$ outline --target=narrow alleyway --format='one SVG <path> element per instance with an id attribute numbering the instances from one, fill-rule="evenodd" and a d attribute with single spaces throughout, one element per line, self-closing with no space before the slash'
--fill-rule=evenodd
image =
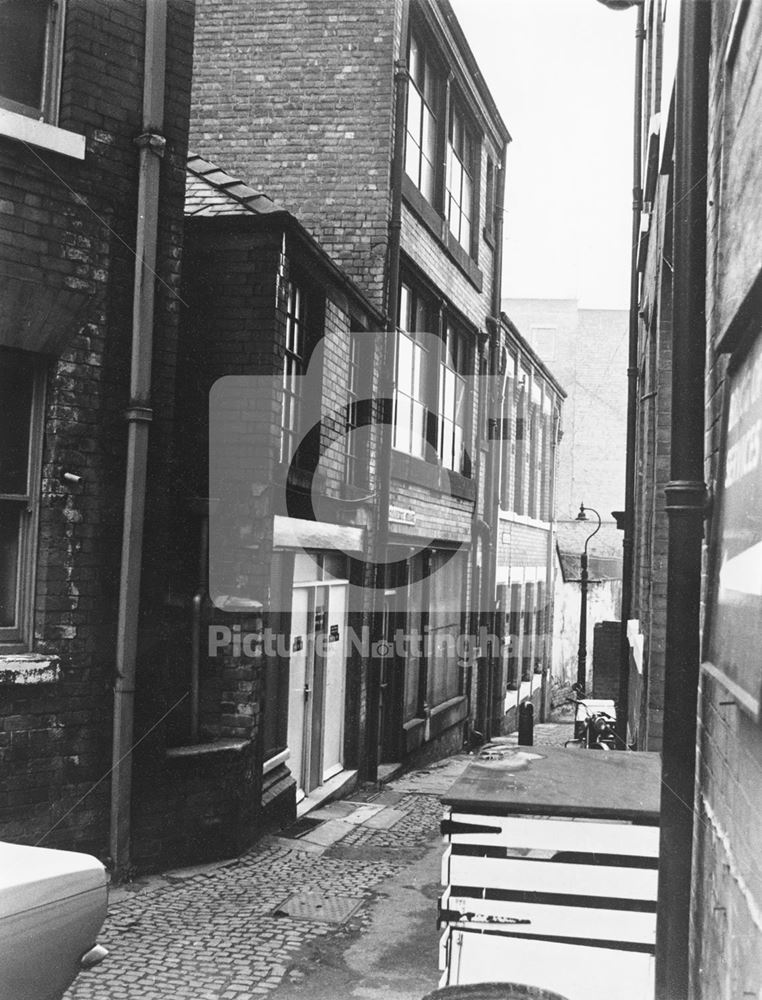
<path id="1" fill-rule="evenodd" d="M 442 846 L 439 835 L 440 798 L 468 764 L 471 757 L 463 754 L 402 775 L 379 792 L 372 788 L 313 812 L 279 835 L 265 838 L 243 857 L 211 866 L 169 873 L 117 889 L 111 895 L 108 919 L 99 940 L 110 950 L 103 965 L 81 976 L 65 996 L 70 1000 L 249 1000 L 277 990 L 274 1000 L 338 1000 L 355 997 L 365 1000 L 418 1000 L 436 986 L 439 979 L 436 916 Z M 548 724 L 535 727 L 535 744 L 558 744 L 571 735 L 570 724 Z"/>

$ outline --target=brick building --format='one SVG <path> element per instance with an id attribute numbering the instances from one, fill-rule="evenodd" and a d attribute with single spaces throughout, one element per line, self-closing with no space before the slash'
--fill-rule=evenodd
<path id="1" fill-rule="evenodd" d="M 518 706 L 528 698 L 544 716 L 553 685 L 560 677 L 552 677 L 555 604 L 556 497 L 559 444 L 563 438 L 561 412 L 566 393 L 541 358 L 529 345 L 515 324 L 503 312 L 502 319 L 504 369 L 502 421 L 503 438 L 496 487 L 499 511 L 496 562 L 497 607 L 503 612 L 503 632 L 510 637 L 499 674 L 501 695 L 496 704 L 496 727 L 505 732 L 516 727 Z"/>
<path id="2" fill-rule="evenodd" d="M 760 664 L 759 509 L 762 486 L 759 469 L 760 365 L 760 207 L 762 195 L 758 123 L 762 108 L 762 83 L 757 72 L 762 23 L 760 6 L 727 0 L 677 6 L 653 0 L 644 5 L 643 112 L 643 215 L 638 265 L 640 275 L 633 599 L 630 670 L 630 734 L 641 748 L 661 748 L 663 761 L 662 838 L 657 937 L 657 997 L 725 998 L 757 995 L 762 987 L 762 893 L 756 844 L 762 830 L 759 801 L 762 742 L 760 735 Z"/>
<path id="3" fill-rule="evenodd" d="M 319 490 L 332 500 L 318 519 L 327 554 L 341 550 L 341 535 L 327 524 L 352 525 L 366 573 L 370 564 L 389 563 L 354 610 L 370 624 L 372 638 L 390 642 L 391 656 L 359 657 L 356 692 L 346 704 L 345 765 L 371 777 L 384 765 L 461 747 L 472 726 L 480 736 L 501 725 L 506 682 L 497 649 L 474 642 L 456 654 L 456 637 L 497 627 L 496 585 L 499 452 L 492 388 L 504 379 L 506 342 L 538 375 L 523 402 L 536 430 L 532 473 L 523 480 L 535 506 L 552 479 L 552 448 L 541 453 L 540 440 L 548 440 L 560 390 L 527 348 L 501 321 L 499 279 L 505 151 L 510 138 L 447 0 L 400 3 L 259 3 L 220 3 L 208 0 L 198 7 L 191 134 L 193 149 L 244 182 L 263 190 L 293 215 L 366 299 L 365 316 L 385 332 L 365 338 L 366 360 L 356 370 L 367 377 L 363 393 L 389 400 L 375 415 L 361 461 L 351 456 L 332 470 L 328 453 L 321 461 Z M 278 621 L 271 611 L 276 587 L 286 587 L 292 617 L 307 578 L 297 576 L 304 531 L 292 513 L 272 522 L 276 582 L 252 584 L 246 571 L 235 574 L 235 597 L 263 604 L 263 629 L 294 628 L 294 617 Z M 301 794 L 320 796 L 324 777 L 293 760 L 298 724 L 264 753 L 266 773 L 290 761 Z M 333 342 L 345 392 L 356 392 L 345 373 L 356 371 L 346 340 Z M 287 461 L 304 431 L 281 409 L 292 450 L 275 456 Z M 281 340 L 275 374 L 303 364 Z M 300 632 L 288 639 L 290 668 L 302 674 Z M 529 557 L 533 568 L 546 565 L 548 521 L 543 521 L 540 548 Z M 413 633 L 432 637 L 425 647 L 394 645 L 395 635 Z M 301 688 L 291 684 L 290 713 L 295 721 Z M 538 592 L 524 611 L 536 625 Z M 363 326 L 357 318 L 352 332 L 360 350 Z M 327 379 L 331 370 L 327 352 L 320 362 Z M 507 552 L 511 527 L 502 530 Z M 316 660 L 306 675 L 323 669 Z M 351 450 L 354 426 L 344 444 Z M 549 474 L 536 471 L 549 461 Z"/>
<path id="4" fill-rule="evenodd" d="M 0 14 L 0 360 L 0 426 L 0 681 L 2 688 L 0 835 L 5 839 L 88 850 L 105 858 L 109 853 L 109 797 L 115 677 L 122 686 L 135 660 L 126 645 L 138 638 L 138 658 L 145 677 L 164 629 L 161 584 L 165 541 L 172 517 L 167 503 L 173 471 L 166 459 L 172 435 L 174 366 L 179 310 L 179 272 L 193 36 L 193 3 L 182 0 L 147 6 L 139 0 L 102 4 L 81 0 L 52 3 L 5 3 Z M 134 483 L 128 494 L 140 505 L 143 492 L 133 479 L 142 459 L 134 450 L 127 472 L 128 439 L 138 441 L 151 416 L 143 598 L 139 635 L 134 606 L 117 610 L 135 591 L 120 579 L 126 480 Z M 140 307 L 142 334 L 154 327 L 154 351 L 142 341 L 141 362 L 153 360 L 153 373 L 137 392 L 130 373 L 134 294 Z M 135 738 L 160 717 L 153 704 L 139 707 Z M 129 805 L 129 775 L 123 767 L 113 787 L 121 786 L 121 803 Z M 155 271 L 156 281 L 136 275 L 135 241 L 146 272 Z"/>

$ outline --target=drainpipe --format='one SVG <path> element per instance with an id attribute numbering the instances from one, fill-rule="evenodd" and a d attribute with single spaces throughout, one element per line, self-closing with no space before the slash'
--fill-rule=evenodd
<path id="1" fill-rule="evenodd" d="M 549 464 L 549 474 L 550 478 L 548 503 L 549 523 L 546 552 L 546 586 L 545 590 L 547 610 L 543 620 L 545 657 L 545 663 L 542 674 L 540 723 L 546 721 L 550 704 L 553 664 L 554 642 L 553 624 L 554 620 L 554 571 L 555 549 L 555 508 L 557 485 L 557 472 L 558 446 L 562 438 L 560 409 L 554 406 L 549 429 L 551 456 Z"/>
<path id="2" fill-rule="evenodd" d="M 486 539 L 486 550 L 483 554 L 484 578 L 481 597 L 485 611 L 487 634 L 497 635 L 496 594 L 497 565 L 499 546 L 499 530 L 500 498 L 497 494 L 501 473 L 502 449 L 497 438 L 494 447 L 488 448 L 488 463 L 485 482 L 485 519 L 489 525 L 489 533 Z M 504 141 L 500 157 L 498 182 L 496 188 L 494 229 L 495 247 L 493 259 L 492 308 L 493 339 L 491 355 L 490 386 L 498 374 L 501 333 L 501 309 L 505 176 L 508 142 Z M 495 677 L 501 675 L 502 651 L 490 648 L 486 651 L 485 678 L 487 689 L 485 703 L 485 718 L 483 728 L 486 739 L 492 738 L 495 710 Z M 497 417 L 502 417 L 502 405 L 500 414 L 490 413 L 490 424 Z"/>
<path id="3" fill-rule="evenodd" d="M 666 487 L 666 508 L 669 521 L 666 636 L 662 766 L 661 831 L 657 910 L 655 980 L 657 1000 L 686 1000 L 689 995 L 689 949 L 697 704 L 700 661 L 700 612 L 703 524 L 706 490 L 704 479 L 704 394 L 706 322 L 706 187 L 711 4 L 707 2 L 683 3 L 680 8 L 680 39 L 676 81 L 675 158 L 673 214 L 674 236 L 674 283 L 671 439 L 671 480 Z"/>
<path id="4" fill-rule="evenodd" d="M 153 347 L 154 291 L 158 221 L 160 162 L 166 143 L 163 133 L 167 12 L 167 0 L 149 0 L 146 4 L 142 133 L 134 140 L 139 149 L 139 177 L 133 308 L 130 402 L 125 415 L 128 423 L 127 458 L 116 650 L 111 797 L 110 851 L 115 877 L 127 875 L 130 867 L 132 749 L 133 741 L 135 682 L 149 427 L 152 418 L 151 399 L 151 368 Z"/>
<path id="5" fill-rule="evenodd" d="M 635 35 L 635 82 L 634 86 L 632 219 L 628 357 L 628 380 L 626 436 L 625 502 L 623 544 L 619 686 L 617 713 L 618 744 L 625 749 L 628 744 L 629 688 L 630 680 L 630 650 L 628 634 L 628 623 L 632 613 L 635 521 L 635 475 L 638 391 L 639 290 L 638 253 L 642 204 L 642 180 L 641 176 L 643 55 L 645 34 L 644 23 L 644 3 L 640 3 L 637 10 L 637 21 Z"/>
<path id="6" fill-rule="evenodd" d="M 380 370 L 379 397 L 384 408 L 379 431 L 379 458 L 377 472 L 378 493 L 373 554 L 376 571 L 374 585 L 374 620 L 377 626 L 382 619 L 385 584 L 385 563 L 387 558 L 391 485 L 391 461 L 396 321 L 399 292 L 402 203 L 402 182 L 404 167 L 405 122 L 409 79 L 406 55 L 408 27 L 408 7 L 405 3 L 401 16 L 399 57 L 395 62 L 394 82 L 395 86 L 394 135 L 390 183 L 391 204 L 386 285 L 386 331 L 383 340 L 383 355 Z M 369 664 L 367 701 L 368 707 L 366 781 L 377 781 L 378 761 L 381 662 L 371 660 Z"/>

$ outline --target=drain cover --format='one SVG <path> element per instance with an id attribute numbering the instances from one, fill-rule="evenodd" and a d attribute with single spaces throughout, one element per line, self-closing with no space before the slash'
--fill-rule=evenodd
<path id="1" fill-rule="evenodd" d="M 296 839 L 300 838 L 320 825 L 323 821 L 321 818 L 303 817 L 289 827 L 281 832 L 279 836 L 289 839 Z"/>
<path id="2" fill-rule="evenodd" d="M 287 915 L 293 918 L 334 923 L 343 923 L 359 908 L 363 901 L 363 897 L 339 896 L 334 896 L 313 892 L 294 893 L 276 908 L 275 913 L 279 915 Z"/>

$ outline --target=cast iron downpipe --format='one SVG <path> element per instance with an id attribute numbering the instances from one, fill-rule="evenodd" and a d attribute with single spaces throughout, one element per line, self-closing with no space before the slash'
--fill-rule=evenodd
<path id="1" fill-rule="evenodd" d="M 638 391 L 639 303 L 638 253 L 642 205 L 642 102 L 644 30 L 644 3 L 638 5 L 635 38 L 635 67 L 633 133 L 631 259 L 628 345 L 625 492 L 622 564 L 621 629 L 620 638 L 620 667 L 617 712 L 617 725 L 618 745 L 625 749 L 628 745 L 629 688 L 630 680 L 629 664 L 630 652 L 628 623 L 632 613 L 635 521 L 635 479 Z"/>
<path id="2" fill-rule="evenodd" d="M 151 399 L 151 377 L 154 317 L 154 291 L 157 242 L 160 162 L 165 146 L 163 134 L 167 15 L 167 0 L 147 0 L 145 7 L 145 48 L 142 131 L 135 141 L 139 149 L 139 172 L 133 306 L 130 402 L 125 415 L 128 423 L 126 480 L 116 646 L 111 797 L 110 849 L 115 877 L 126 874 L 130 866 L 132 757 L 137 646 L 149 427 L 152 418 Z"/>
<path id="3" fill-rule="evenodd" d="M 674 233 L 674 295 L 672 357 L 671 479 L 666 488 L 666 508 L 669 520 L 662 771 L 661 828 L 656 941 L 656 1000 L 687 1000 L 689 993 L 689 947 L 697 704 L 700 661 L 700 610 L 702 542 L 706 488 L 704 481 L 704 392 L 706 325 L 706 183 L 711 5 L 709 0 L 683 3 L 680 8 L 680 36 L 676 83 L 675 148 L 673 217 Z"/>
<path id="4" fill-rule="evenodd" d="M 384 411 L 380 417 L 377 477 L 378 489 L 373 550 L 373 561 L 376 567 L 373 604 L 375 627 L 382 621 L 385 584 L 384 564 L 387 559 L 391 486 L 391 463 L 395 349 L 400 276 L 402 199 L 402 182 L 404 167 L 405 124 L 409 78 L 406 55 L 408 8 L 406 3 L 403 8 L 400 36 L 400 55 L 394 66 L 395 103 L 394 112 L 394 142 L 390 177 L 391 199 L 385 306 L 386 324 L 381 361 L 379 395 Z M 379 762 L 380 690 L 381 661 L 371 660 L 369 664 L 367 702 L 368 706 L 366 780 L 376 782 Z"/>

